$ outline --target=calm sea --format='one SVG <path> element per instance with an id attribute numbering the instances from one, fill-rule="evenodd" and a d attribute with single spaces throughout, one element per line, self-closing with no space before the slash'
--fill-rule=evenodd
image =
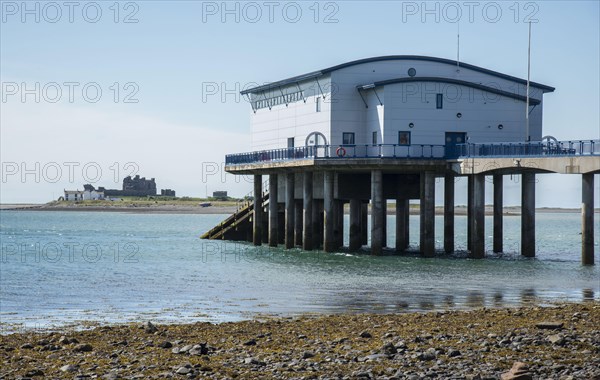
<path id="1" fill-rule="evenodd" d="M 265 315 L 294 315 L 303 313 L 378 312 L 398 312 L 537 304 L 559 301 L 600 300 L 600 265 L 584 267 L 580 263 L 580 214 L 537 214 L 537 258 L 528 260 L 519 255 L 520 217 L 505 217 L 505 253 L 480 260 L 465 259 L 465 253 L 426 259 L 415 254 L 375 257 L 363 254 L 290 251 L 257 247 L 244 243 L 199 240 L 199 236 L 227 215 L 182 215 L 85 212 L 34 212 L 0 211 L 0 233 L 2 252 L 0 271 L 0 318 L 5 332 L 17 325 L 27 328 L 47 328 L 77 325 L 83 322 L 106 323 L 152 320 L 157 322 L 230 321 Z M 457 216 L 457 248 L 465 249 L 466 218 Z M 411 216 L 411 246 L 418 245 L 418 217 Z M 442 248 L 443 219 L 436 217 L 437 248 Z M 487 247 L 491 247 L 491 218 L 486 217 Z M 388 218 L 388 241 L 393 243 L 394 219 Z M 597 262 L 600 258 L 597 237 L 596 242 Z M 595 230 L 600 231 L 598 215 Z"/>

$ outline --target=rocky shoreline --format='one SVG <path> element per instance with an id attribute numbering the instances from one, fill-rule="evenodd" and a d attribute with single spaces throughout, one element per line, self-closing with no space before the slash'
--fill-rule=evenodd
<path id="1" fill-rule="evenodd" d="M 379 315 L 366 314 L 269 319 L 216 324 L 157 325 L 151 324 L 102 326 L 90 330 L 44 333 L 24 332 L 0 336 L 0 379 L 51 378 L 92 379 L 142 378 L 209 379 L 474 379 L 600 379 L 600 302 L 588 302 L 542 307 Z"/>

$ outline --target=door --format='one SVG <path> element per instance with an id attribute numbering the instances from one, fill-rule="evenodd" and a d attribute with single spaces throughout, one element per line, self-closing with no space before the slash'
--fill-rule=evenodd
<path id="1" fill-rule="evenodd" d="M 460 149 L 459 144 L 464 144 L 466 141 L 466 133 L 460 132 L 445 132 L 445 154 L 446 158 L 457 158 L 460 154 Z"/>

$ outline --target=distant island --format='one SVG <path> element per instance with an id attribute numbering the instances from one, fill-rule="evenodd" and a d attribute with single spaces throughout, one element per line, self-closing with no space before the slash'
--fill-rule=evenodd
<path id="1" fill-rule="evenodd" d="M 44 204 L 0 204 L 0 209 L 7 210 L 42 211 L 94 211 L 117 212 L 150 213 L 212 214 L 231 214 L 253 200 L 249 197 L 245 198 L 196 197 L 136 196 L 125 196 L 115 200 L 84 200 L 75 202 L 62 200 L 49 202 Z M 580 208 L 554 208 L 544 207 L 536 209 L 536 213 L 580 213 Z M 503 208 L 504 216 L 517 216 L 521 214 L 520 206 L 508 206 Z M 467 207 L 463 205 L 455 206 L 455 214 L 461 216 L 467 215 Z M 419 204 L 410 204 L 410 215 L 419 215 Z M 388 215 L 392 215 L 395 209 L 395 203 L 387 203 Z M 443 215 L 443 206 L 437 206 L 435 215 Z M 492 205 L 486 205 L 486 215 L 492 215 Z M 350 213 L 347 206 L 344 213 Z M 600 209 L 596 208 L 595 212 L 600 214 Z"/>

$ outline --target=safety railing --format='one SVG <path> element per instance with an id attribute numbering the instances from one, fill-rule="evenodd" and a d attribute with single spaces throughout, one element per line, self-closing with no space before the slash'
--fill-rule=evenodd
<path id="1" fill-rule="evenodd" d="M 397 144 L 367 144 L 363 145 L 325 145 L 300 147 L 277 149 L 227 155 L 225 161 L 226 165 L 232 165 L 279 161 L 309 159 L 385 158 L 435 159 L 444 159 L 446 153 L 444 145 L 426 144 L 401 145 Z"/>
<path id="2" fill-rule="evenodd" d="M 576 140 L 572 141 L 558 141 L 497 143 L 478 143 L 458 144 L 459 157 L 501 157 L 534 156 L 542 157 L 553 156 L 571 156 L 600 155 L 600 140 Z"/>

